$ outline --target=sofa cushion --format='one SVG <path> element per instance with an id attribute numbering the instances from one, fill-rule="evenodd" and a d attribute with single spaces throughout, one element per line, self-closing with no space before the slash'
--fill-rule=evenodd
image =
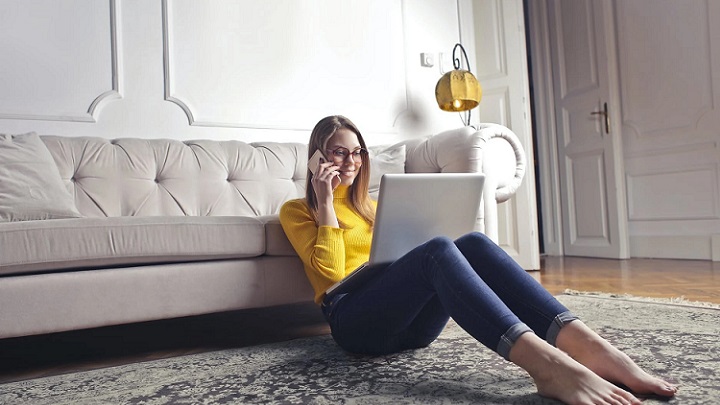
<path id="1" fill-rule="evenodd" d="M 407 146 L 407 160 L 405 169 L 407 173 L 444 172 L 482 172 L 483 164 L 483 150 L 486 140 L 477 135 L 477 131 L 473 127 L 467 126 L 447 131 L 422 139 L 414 139 L 402 142 Z"/>
<path id="2" fill-rule="evenodd" d="M 109 266 L 254 257 L 264 254 L 266 242 L 263 222 L 253 217 L 178 217 L 128 217 L 67 219 L 0 223 L 0 275 L 63 270 L 71 268 L 97 268 Z"/>
<path id="3" fill-rule="evenodd" d="M 238 141 L 146 139 L 124 138 L 112 140 L 94 137 L 74 137 L 42 136 L 55 161 L 62 177 L 74 194 L 78 210 L 88 217 L 146 216 L 255 216 L 276 214 L 285 200 L 303 196 L 306 171 L 306 146 L 298 143 L 284 143 L 262 142 L 250 144 Z"/>
<path id="4" fill-rule="evenodd" d="M 266 250 L 265 254 L 269 256 L 297 256 L 294 249 L 290 243 L 280 223 L 278 214 L 276 215 L 259 217 L 258 219 L 265 224 L 266 246 Z"/>
<path id="5" fill-rule="evenodd" d="M 368 148 L 371 168 L 369 186 L 369 193 L 376 200 L 379 194 L 379 189 L 382 176 L 387 173 L 405 173 L 406 149 L 406 144 L 396 144 L 389 146 L 371 146 Z"/>
<path id="6" fill-rule="evenodd" d="M 18 135 L 12 135 L 0 134 L 0 222 L 63 218 L 75 218 L 81 216 L 75 207 L 73 198 L 63 183 L 55 163 L 50 153 L 38 135 L 34 133 L 29 133 Z"/>

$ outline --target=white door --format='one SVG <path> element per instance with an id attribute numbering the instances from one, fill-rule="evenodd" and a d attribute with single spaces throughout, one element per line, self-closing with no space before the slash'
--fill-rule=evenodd
<path id="1" fill-rule="evenodd" d="M 461 0 L 458 4 L 463 46 L 469 51 L 473 71 L 482 85 L 483 94 L 480 106 L 473 113 L 473 125 L 482 122 L 498 123 L 511 129 L 518 137 L 525 150 L 527 158 L 526 174 L 523 183 L 511 200 L 498 205 L 498 220 L 499 244 L 520 266 L 527 270 L 540 269 L 540 260 L 533 160 L 532 134 L 530 124 L 529 92 L 524 25 L 523 5 L 521 0 Z"/>
<path id="2" fill-rule="evenodd" d="M 608 0 L 554 0 L 548 3 L 548 12 L 550 32 L 550 45 L 554 70 L 553 74 L 561 199 L 563 244 L 565 255 L 616 258 L 628 258 L 629 252 L 620 125 L 614 119 L 619 112 L 613 30 L 605 27 L 612 27 L 612 3 Z"/>

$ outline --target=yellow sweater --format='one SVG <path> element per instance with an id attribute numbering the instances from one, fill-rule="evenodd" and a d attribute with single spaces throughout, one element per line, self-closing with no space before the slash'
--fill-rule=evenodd
<path id="1" fill-rule="evenodd" d="M 307 276 L 315 292 L 314 300 L 318 304 L 322 302 L 325 290 L 336 282 L 342 279 L 361 265 L 368 261 L 372 235 L 372 230 L 369 224 L 352 210 L 349 198 L 349 186 L 339 186 L 334 192 L 333 205 L 339 221 L 345 227 L 339 228 L 327 226 L 317 226 L 312 217 L 305 199 L 298 199 L 285 202 L 280 211 L 280 222 L 289 240 L 302 261 Z"/>

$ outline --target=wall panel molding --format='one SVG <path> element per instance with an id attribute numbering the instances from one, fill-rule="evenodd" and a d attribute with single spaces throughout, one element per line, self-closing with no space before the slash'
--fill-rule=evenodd
<path id="1" fill-rule="evenodd" d="M 699 139 L 695 142 L 684 142 L 680 144 L 669 144 L 655 143 L 651 146 L 646 147 L 642 149 L 632 150 L 625 153 L 625 159 L 631 161 L 640 158 L 667 158 L 672 159 L 673 155 L 683 155 L 693 153 L 707 155 L 707 159 L 715 160 L 712 154 L 713 150 L 720 147 L 715 141 L 708 141 Z M 693 156 L 689 162 L 697 162 L 698 156 Z M 702 159 L 706 162 L 706 157 Z"/>
<path id="2" fill-rule="evenodd" d="M 396 120 L 409 109 L 404 56 L 402 0 L 362 2 L 338 5 L 328 0 L 323 4 L 310 7 L 301 2 L 285 2 L 282 7 L 259 2 L 202 3 L 177 0 L 162 0 L 164 75 L 164 97 L 184 110 L 190 126 L 295 130 L 310 130 L 318 117 L 318 110 L 352 116 L 355 121 L 366 123 L 366 132 L 397 133 Z M 326 14 L 336 12 L 351 14 L 353 18 L 328 19 Z M 254 14 L 261 14 L 269 20 L 260 25 L 253 25 Z M 384 19 L 385 23 L 376 25 L 372 30 L 365 21 Z M 318 30 L 315 20 L 324 20 L 323 30 Z"/>
<path id="3" fill-rule="evenodd" d="M 29 50 L 28 61 L 21 58 L 7 58 L 4 62 L 9 69 L 14 69 L 12 76 L 20 77 L 23 84 L 2 92 L 9 95 L 7 99 L 0 98 L 0 119 L 56 121 L 95 123 L 101 110 L 108 101 L 121 98 L 120 85 L 120 52 L 118 44 L 118 13 L 116 0 L 108 0 L 105 12 L 107 24 L 104 28 L 109 45 L 109 64 L 107 72 L 90 71 L 88 75 L 77 79 L 85 82 L 62 86 L 67 82 L 67 78 L 52 78 L 50 74 L 58 76 L 69 70 L 93 69 L 88 64 L 88 60 L 79 59 L 59 61 L 51 55 L 55 52 L 62 51 L 62 47 L 55 44 L 51 29 L 44 26 L 40 28 L 47 31 L 34 35 L 22 35 L 21 41 L 13 35 L 7 35 L 9 47 L 19 46 Z M 65 14 L 51 15 L 58 24 L 69 24 L 75 27 L 82 21 L 85 33 L 83 37 L 85 49 L 78 47 L 72 49 L 82 54 L 91 54 L 98 51 L 91 46 L 96 39 L 105 40 L 100 32 L 93 31 L 99 22 L 76 18 L 82 14 L 70 11 L 64 6 Z M 83 105 L 81 99 L 86 95 L 80 95 L 78 89 L 92 92 L 91 88 L 103 87 L 87 79 L 104 80 L 99 77 L 107 73 L 109 80 L 108 89 L 93 97 Z M 22 9 L 27 15 L 34 15 L 39 21 L 54 13 L 52 7 L 59 7 L 53 2 L 48 2 L 47 7 L 36 14 L 31 14 L 41 7 L 26 3 L 22 7 L 36 7 L 32 9 Z M 26 65 L 42 64 L 42 68 L 27 70 Z M 98 2 L 89 2 L 87 6 L 98 7 L 97 12 L 102 11 Z M 32 60 L 35 56 L 41 53 L 47 60 Z M 38 73 L 40 69 L 46 77 L 30 77 L 34 73 Z M 21 92 L 27 99 L 21 102 L 16 101 Z M 89 7 L 74 5 L 86 11 Z M 19 24 L 28 24 L 30 21 L 20 21 Z M 55 65 L 63 62 L 68 62 L 68 65 Z M 13 26 L 5 29 L 16 31 Z M 33 93 L 33 97 L 28 97 L 26 93 Z M 32 87 L 22 87 L 24 83 Z M 42 53 L 45 48 L 50 52 Z M 75 98 L 71 103 L 68 98 Z M 8 83 L 12 86 L 16 83 Z"/>
<path id="4" fill-rule="evenodd" d="M 676 259 L 699 260 L 712 260 L 719 261 L 713 257 L 713 253 L 718 247 L 712 236 L 667 236 L 645 235 L 635 235 L 630 237 L 630 243 L 631 257 L 636 258 L 659 258 Z"/>
<path id="5" fill-rule="evenodd" d="M 210 124 L 202 125 L 196 122 L 192 110 L 183 100 L 173 95 L 171 78 L 172 74 L 170 59 L 170 27 L 169 27 L 171 15 L 170 7 L 167 0 L 162 0 L 162 27 L 163 49 L 164 86 L 164 94 L 165 100 L 173 103 L 179 106 L 183 111 L 187 117 L 189 125 L 212 126 L 224 126 L 219 124 L 215 125 Z"/>
<path id="6" fill-rule="evenodd" d="M 720 201 L 718 201 L 718 186 L 719 182 L 716 165 L 712 164 L 691 169 L 678 170 L 652 171 L 644 173 L 627 173 L 628 205 L 628 214 L 631 221 L 699 220 L 720 218 Z"/>
<path id="7" fill-rule="evenodd" d="M 99 112 L 106 100 L 122 98 L 120 90 L 120 56 L 118 34 L 118 21 L 117 0 L 110 0 L 110 33 L 111 55 L 111 89 L 99 95 L 90 105 L 87 112 L 94 118 L 96 118 L 96 112 Z"/>

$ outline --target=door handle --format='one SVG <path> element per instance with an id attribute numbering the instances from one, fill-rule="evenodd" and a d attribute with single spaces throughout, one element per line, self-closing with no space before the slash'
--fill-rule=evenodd
<path id="1" fill-rule="evenodd" d="M 607 103 L 606 101 L 603 105 L 603 111 L 595 111 L 590 114 L 593 115 L 600 115 L 604 116 L 605 130 L 606 134 L 609 134 L 609 126 L 610 122 Z"/>

